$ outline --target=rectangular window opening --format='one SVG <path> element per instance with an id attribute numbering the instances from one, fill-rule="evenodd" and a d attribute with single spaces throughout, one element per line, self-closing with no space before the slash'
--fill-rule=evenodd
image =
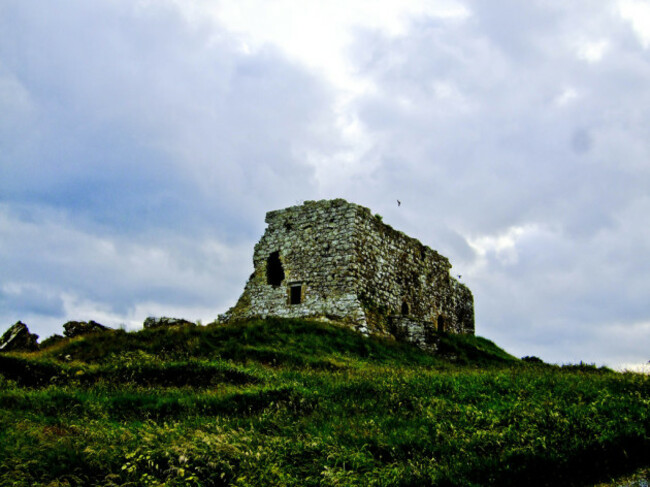
<path id="1" fill-rule="evenodd" d="M 302 300 L 302 285 L 292 285 L 290 288 L 290 304 L 293 305 L 297 304 L 301 304 Z"/>

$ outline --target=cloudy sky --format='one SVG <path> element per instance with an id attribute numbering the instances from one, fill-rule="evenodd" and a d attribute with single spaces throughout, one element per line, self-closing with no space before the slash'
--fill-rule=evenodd
<path id="1" fill-rule="evenodd" d="M 209 322 L 235 302 L 252 268 L 252 248 L 264 231 L 264 212 L 310 200 L 341 197 L 371 208 L 388 223 L 446 255 L 475 295 L 477 333 L 493 340 L 517 356 L 536 355 L 557 364 L 583 360 L 618 367 L 650 361 L 650 2 L 637 0 L 425 1 L 389 0 L 93 0 L 0 0 L 0 329 L 20 319 L 43 338 L 61 330 L 65 321 L 94 319 L 110 326 L 139 327 L 146 316 L 176 316 Z"/>

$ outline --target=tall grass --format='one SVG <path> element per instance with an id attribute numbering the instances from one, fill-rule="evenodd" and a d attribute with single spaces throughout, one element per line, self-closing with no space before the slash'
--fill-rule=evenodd
<path id="1" fill-rule="evenodd" d="M 441 336 L 440 356 L 431 356 L 415 348 L 389 341 L 364 338 L 346 329 L 299 320 L 267 320 L 236 325 L 147 330 L 131 334 L 122 331 L 62 341 L 39 353 L 0 355 L 0 485 L 228 485 L 457 486 L 582 485 L 649 461 L 650 455 L 650 382 L 646 376 L 584 366 L 562 368 L 518 361 L 488 341 L 477 337 Z"/>

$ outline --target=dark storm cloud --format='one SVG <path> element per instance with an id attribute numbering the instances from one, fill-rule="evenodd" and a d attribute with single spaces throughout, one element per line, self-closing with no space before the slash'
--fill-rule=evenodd
<path id="1" fill-rule="evenodd" d="M 76 312 L 72 303 L 84 302 L 130 318 L 143 303 L 157 303 L 187 309 L 193 306 L 212 310 L 211 319 L 235 298 L 247 274 L 253 240 L 263 226 L 264 211 L 310 196 L 311 169 L 295 158 L 294 142 L 308 139 L 318 125 L 328 125 L 330 92 L 320 81 L 284 59 L 272 46 L 246 54 L 237 38 L 215 24 L 186 19 L 173 3 L 93 2 L 67 0 L 56 3 L 5 1 L 0 10 L 0 204 L 3 241 L 0 316 L 8 323 L 29 314 L 57 316 Z"/>
<path id="2" fill-rule="evenodd" d="M 317 82 L 269 49 L 245 56 L 225 33 L 188 23 L 172 7 L 138 8 L 127 2 L 65 2 L 59 4 L 12 2 L 4 6 L 0 45 L 0 63 L 4 77 L 17 85 L 26 98 L 25 107 L 16 107 L 6 116 L 22 124 L 21 137 L 29 143 L 15 141 L 15 132 L 3 137 L 3 176 L 0 189 L 5 200 L 71 209 L 118 228 L 139 231 L 142 226 L 180 226 L 184 229 L 196 229 L 218 210 L 232 219 L 250 214 L 250 209 L 309 178 L 309 169 L 294 160 L 291 141 L 305 137 L 311 123 L 317 122 L 327 97 Z M 249 191 L 249 203 L 236 202 L 241 191 Z"/>
<path id="3" fill-rule="evenodd" d="M 31 314 L 56 317 L 61 318 L 65 317 L 64 303 L 60 296 L 53 292 L 48 292 L 33 285 L 29 285 L 24 287 L 13 285 L 0 290 L 0 306 L 5 309 L 11 309 L 21 316 Z"/>

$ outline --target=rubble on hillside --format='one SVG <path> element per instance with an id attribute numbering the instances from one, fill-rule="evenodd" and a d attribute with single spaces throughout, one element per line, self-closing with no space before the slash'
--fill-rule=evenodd
<path id="1" fill-rule="evenodd" d="M 90 320 L 89 322 L 69 321 L 63 325 L 64 331 L 64 335 L 69 338 L 88 334 L 101 332 L 113 330 L 108 327 L 94 321 Z"/>
<path id="2" fill-rule="evenodd" d="M 173 326 L 186 326 L 190 325 L 194 326 L 196 324 L 191 322 L 184 319 L 173 318 L 167 317 L 161 317 L 157 318 L 153 317 L 147 317 L 144 321 L 143 325 L 145 329 L 154 328 Z"/>

